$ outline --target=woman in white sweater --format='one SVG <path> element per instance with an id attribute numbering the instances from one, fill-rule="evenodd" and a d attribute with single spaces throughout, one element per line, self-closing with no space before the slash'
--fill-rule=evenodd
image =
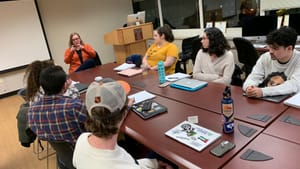
<path id="1" fill-rule="evenodd" d="M 226 39 L 221 31 L 217 28 L 208 28 L 204 30 L 201 42 L 202 44 L 202 49 L 200 49 L 196 57 L 195 64 L 193 68 L 193 78 L 205 81 L 221 83 L 228 85 L 230 85 L 233 72 L 235 67 L 234 58 L 232 52 L 230 51 L 230 47 Z"/>

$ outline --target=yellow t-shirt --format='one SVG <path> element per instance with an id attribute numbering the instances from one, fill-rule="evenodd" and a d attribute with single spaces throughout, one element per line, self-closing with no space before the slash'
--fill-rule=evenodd
<path id="1" fill-rule="evenodd" d="M 177 62 L 178 58 L 178 49 L 176 45 L 172 43 L 168 43 L 159 48 L 156 44 L 152 44 L 148 49 L 146 53 L 148 57 L 147 56 L 147 61 L 148 63 L 151 67 L 157 65 L 159 61 L 165 61 L 167 57 L 175 57 Z M 176 61 L 173 65 L 165 69 L 166 74 L 170 74 L 175 73 L 175 71 Z"/>

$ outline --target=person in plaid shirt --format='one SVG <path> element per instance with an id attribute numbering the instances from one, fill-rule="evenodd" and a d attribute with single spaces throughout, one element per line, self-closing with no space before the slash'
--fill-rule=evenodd
<path id="1" fill-rule="evenodd" d="M 78 98 L 74 98 L 63 95 L 69 85 L 67 80 L 67 76 L 64 70 L 59 66 L 51 66 L 42 70 L 40 77 L 40 83 L 45 93 L 39 100 L 31 104 L 27 115 L 28 123 L 31 130 L 37 135 L 39 139 L 49 141 L 63 141 L 71 143 L 73 145 L 75 145 L 77 139 L 82 132 L 85 131 L 84 127 L 84 123 L 87 117 L 87 111 L 85 106 L 83 102 Z"/>

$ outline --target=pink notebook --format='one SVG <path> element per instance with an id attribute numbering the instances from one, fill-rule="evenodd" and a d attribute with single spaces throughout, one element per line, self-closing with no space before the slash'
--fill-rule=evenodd
<path id="1" fill-rule="evenodd" d="M 119 72 L 117 72 L 118 74 L 130 77 L 136 75 L 140 74 L 144 71 L 141 69 L 127 69 Z"/>

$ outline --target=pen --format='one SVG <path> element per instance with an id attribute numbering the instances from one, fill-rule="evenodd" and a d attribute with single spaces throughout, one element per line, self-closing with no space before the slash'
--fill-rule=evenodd
<path id="1" fill-rule="evenodd" d="M 169 79 L 178 79 L 178 77 L 166 77 Z"/>

